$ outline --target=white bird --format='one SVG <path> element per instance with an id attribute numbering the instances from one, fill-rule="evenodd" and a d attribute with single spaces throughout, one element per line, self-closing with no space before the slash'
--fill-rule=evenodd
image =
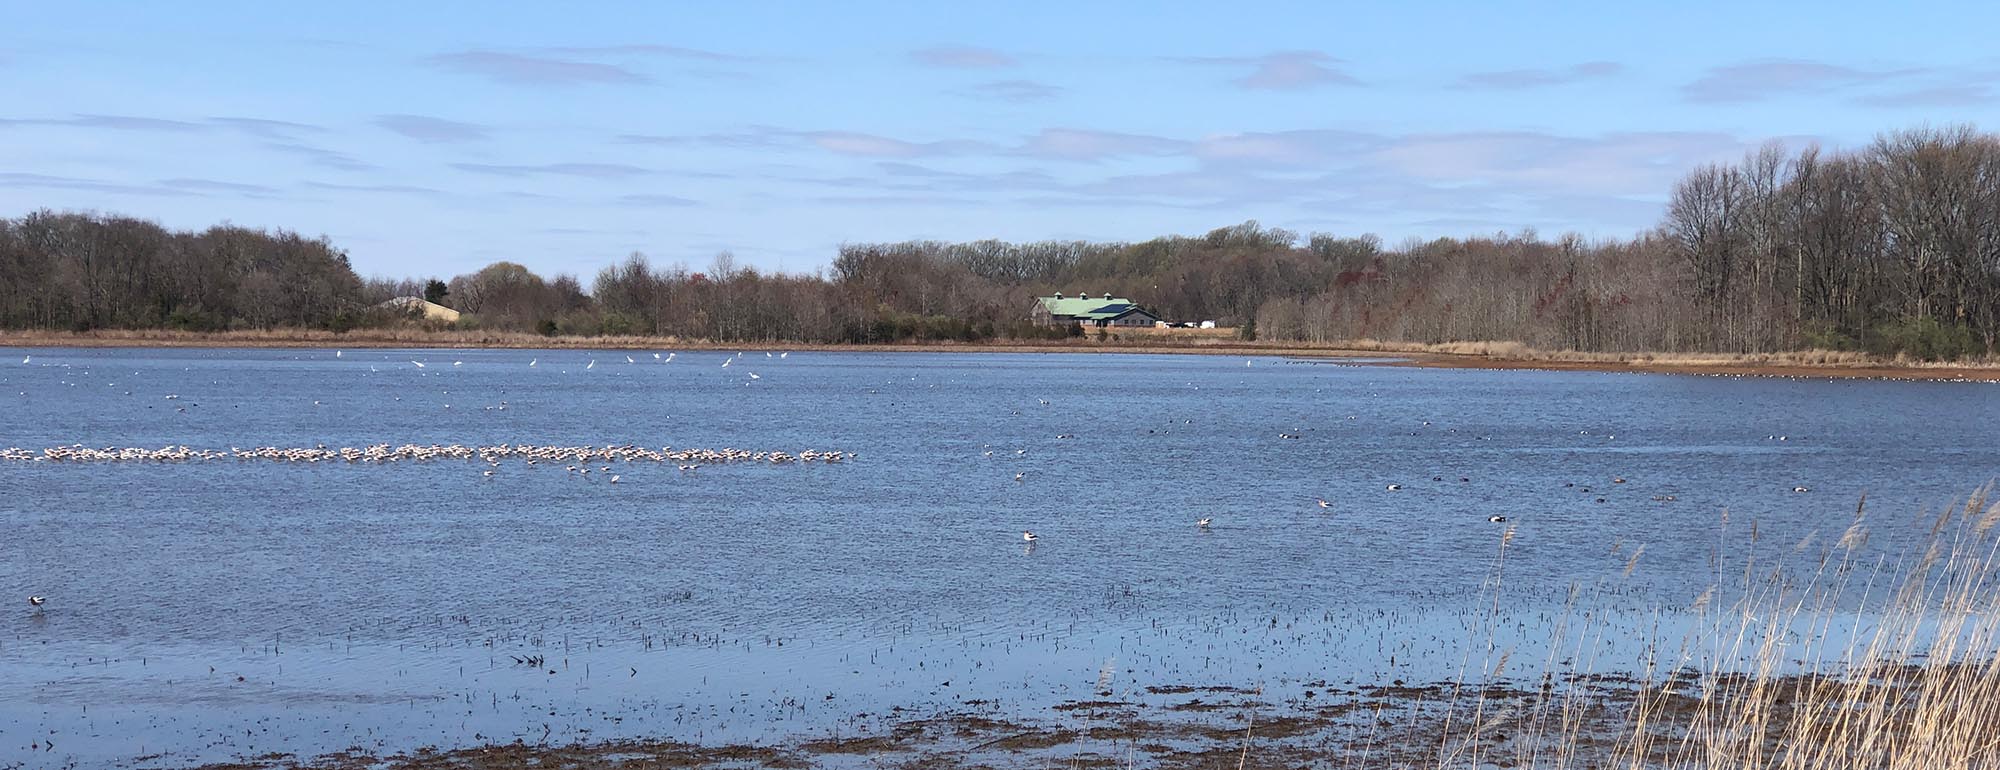
<path id="1" fill-rule="evenodd" d="M 586 370 L 594 368 L 594 358 L 586 365 Z"/>
<path id="2" fill-rule="evenodd" d="M 755 373 L 750 373 L 749 378 L 753 380 L 762 379 L 759 375 Z"/>
<path id="3" fill-rule="evenodd" d="M 1198 528 L 1208 528 L 1211 523 L 1211 518 L 1202 518 L 1197 520 L 1196 524 Z"/>
<path id="4" fill-rule="evenodd" d="M 1248 366 L 1252 366 L 1254 361 L 1250 360 L 1246 360 L 1246 367 Z"/>
<path id="5" fill-rule="evenodd" d="M 652 354 L 652 356 L 656 360 L 661 358 L 661 355 L 656 352 Z"/>
<path id="6" fill-rule="evenodd" d="M 411 363 L 413 363 L 416 367 L 421 368 L 425 368 L 426 366 L 425 364 L 419 361 L 412 360 Z"/>
<path id="7" fill-rule="evenodd" d="M 489 478 L 494 476 L 494 471 L 490 470 L 482 471 L 482 475 Z"/>
<path id="8" fill-rule="evenodd" d="M 462 366 L 463 361 L 454 361 L 452 365 L 455 367 Z"/>
<path id="9" fill-rule="evenodd" d="M 1020 482 L 1024 480 L 1025 472 L 1019 472 L 1013 477 L 1015 481 Z"/>
<path id="10" fill-rule="evenodd" d="M 1401 486 L 1398 484 L 1388 484 L 1386 488 L 1389 491 L 1397 491 L 1401 489 Z"/>
<path id="11" fill-rule="evenodd" d="M 722 367 L 726 368 L 730 365 L 733 359 L 726 359 Z"/>
<path id="12" fill-rule="evenodd" d="M 1027 542 L 1035 542 L 1039 537 L 1031 531 L 1022 531 L 1022 539 Z"/>
<path id="13" fill-rule="evenodd" d="M 787 357 L 788 355 L 788 351 L 784 352 L 781 352 L 779 356 L 782 359 Z"/>
<path id="14" fill-rule="evenodd" d="M 1795 486 L 1792 491 L 1796 493 L 1805 493 L 1810 491 L 1808 487 L 1802 486 Z"/>
<path id="15" fill-rule="evenodd" d="M 29 364 L 32 359 L 32 355 L 24 357 L 22 364 Z"/>
<path id="16" fill-rule="evenodd" d="M 613 475 L 608 479 L 609 483 L 618 483 L 621 477 L 618 475 Z"/>
<path id="17" fill-rule="evenodd" d="M 1501 515 L 1493 515 L 1488 518 L 1488 522 L 1501 523 L 1509 521 L 1508 517 Z"/>
<path id="18" fill-rule="evenodd" d="M 342 351 L 336 351 L 336 358 L 340 358 L 343 354 Z"/>
<path id="19" fill-rule="evenodd" d="M 767 351 L 765 354 L 767 358 L 773 357 L 771 353 Z"/>
<path id="20" fill-rule="evenodd" d="M 630 355 L 626 355 L 627 364 L 636 363 Z"/>
<path id="21" fill-rule="evenodd" d="M 1320 508 L 1325 509 L 1331 508 L 1331 503 L 1323 498 L 1315 498 L 1317 504 Z"/>
<path id="22" fill-rule="evenodd" d="M 538 362 L 538 358 L 536 359 L 531 359 L 530 366 L 531 368 L 536 367 Z"/>
<path id="23" fill-rule="evenodd" d="M 37 607 L 42 606 L 45 602 L 45 598 L 41 596 L 30 596 L 28 599 L 29 605 Z"/>
<path id="24" fill-rule="evenodd" d="M 678 353 L 669 353 L 665 361 L 671 362 Z"/>

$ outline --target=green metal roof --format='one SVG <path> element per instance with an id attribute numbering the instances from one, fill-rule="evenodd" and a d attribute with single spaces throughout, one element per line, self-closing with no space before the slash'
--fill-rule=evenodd
<path id="1" fill-rule="evenodd" d="M 1084 320 L 1109 320 L 1138 309 L 1137 305 L 1127 298 L 1097 298 L 1093 299 L 1042 297 L 1039 300 L 1046 311 L 1052 315 L 1073 317 Z"/>

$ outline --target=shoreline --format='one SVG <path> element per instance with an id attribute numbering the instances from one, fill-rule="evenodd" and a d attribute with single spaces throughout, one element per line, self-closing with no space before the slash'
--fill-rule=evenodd
<path id="1" fill-rule="evenodd" d="M 1973 382 L 2000 382 L 2000 360 L 1953 364 L 1883 360 L 1860 355 L 1809 351 L 1792 354 L 1711 354 L 1589 353 L 1535 350 L 1513 343 L 1385 343 L 1368 340 L 1326 345 L 1191 338 L 1186 342 L 1069 340 L 850 344 L 802 343 L 722 343 L 666 337 L 547 337 L 523 333 L 436 331 L 363 331 L 338 334 L 324 331 L 229 332 L 201 333 L 142 330 L 93 332 L 0 332 L 0 348 L 35 348 L 400 349 L 535 349 L 627 351 L 668 349 L 708 351 L 913 352 L 1274 356 L 1298 359 L 1398 359 L 1367 364 L 1414 368 L 1668 374 L 1712 376 Z"/>

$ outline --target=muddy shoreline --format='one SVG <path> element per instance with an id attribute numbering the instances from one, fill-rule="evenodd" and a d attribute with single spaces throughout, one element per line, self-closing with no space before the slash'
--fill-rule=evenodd
<path id="1" fill-rule="evenodd" d="M 1164 344 L 1155 340 L 1032 342 L 995 341 L 972 343 L 873 344 L 721 343 L 665 337 L 550 337 L 510 333 L 400 331 L 384 332 L 229 332 L 204 334 L 160 331 L 62 332 L 0 332 L 0 347 L 363 349 L 554 349 L 634 351 L 666 349 L 728 351 L 754 350 L 840 352 L 1079 353 L 1278 356 L 1309 362 L 1348 359 L 1378 359 L 1367 364 L 1421 368 L 1643 373 L 1741 377 L 2000 382 L 2000 363 L 1952 365 L 1871 360 L 1835 363 L 1773 363 L 1769 357 L 1719 355 L 1675 358 L 1648 353 L 1616 354 L 1536 353 L 1526 356 L 1423 350 L 1421 346 L 1298 345 L 1203 338 Z"/>

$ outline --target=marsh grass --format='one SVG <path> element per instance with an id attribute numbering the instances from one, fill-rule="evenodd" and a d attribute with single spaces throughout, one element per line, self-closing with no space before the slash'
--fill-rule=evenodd
<path id="1" fill-rule="evenodd" d="M 1512 341 L 1458 341 L 1438 343 L 1420 343 L 1360 339 L 1334 343 L 1334 347 L 1350 350 L 1476 357 L 1501 361 L 1674 367 L 1796 367 L 1819 368 L 1974 368 L 2000 365 L 2000 359 L 1989 357 L 1968 358 L 1957 361 L 1926 361 L 1905 356 L 1883 357 L 1862 352 L 1815 349 L 1761 353 L 1678 353 L 1635 351 L 1587 351 L 1543 349 Z"/>
<path id="2" fill-rule="evenodd" d="M 1717 524 L 1716 581 L 1682 609 L 1663 611 L 1634 676 L 1597 673 L 1604 628 L 1588 609 L 1607 584 L 1574 587 L 1536 660 L 1539 669 L 1523 683 L 1506 669 L 1517 651 L 1492 645 L 1450 686 L 1431 761 L 1398 766 L 1565 768 L 1900 768 L 1940 770 L 2000 767 L 2000 519 L 2000 509 L 1983 490 L 1935 517 L 1917 547 L 1895 555 L 1869 550 L 1866 508 L 1860 505 L 1842 535 L 1814 552 L 1811 536 L 1787 549 L 1760 548 L 1756 532 L 1732 533 L 1726 516 Z M 1510 622 L 1500 599 L 1511 530 L 1503 536 L 1487 589 L 1494 594 L 1489 623 Z M 1634 550 L 1619 581 L 1641 566 L 1642 548 Z"/>

